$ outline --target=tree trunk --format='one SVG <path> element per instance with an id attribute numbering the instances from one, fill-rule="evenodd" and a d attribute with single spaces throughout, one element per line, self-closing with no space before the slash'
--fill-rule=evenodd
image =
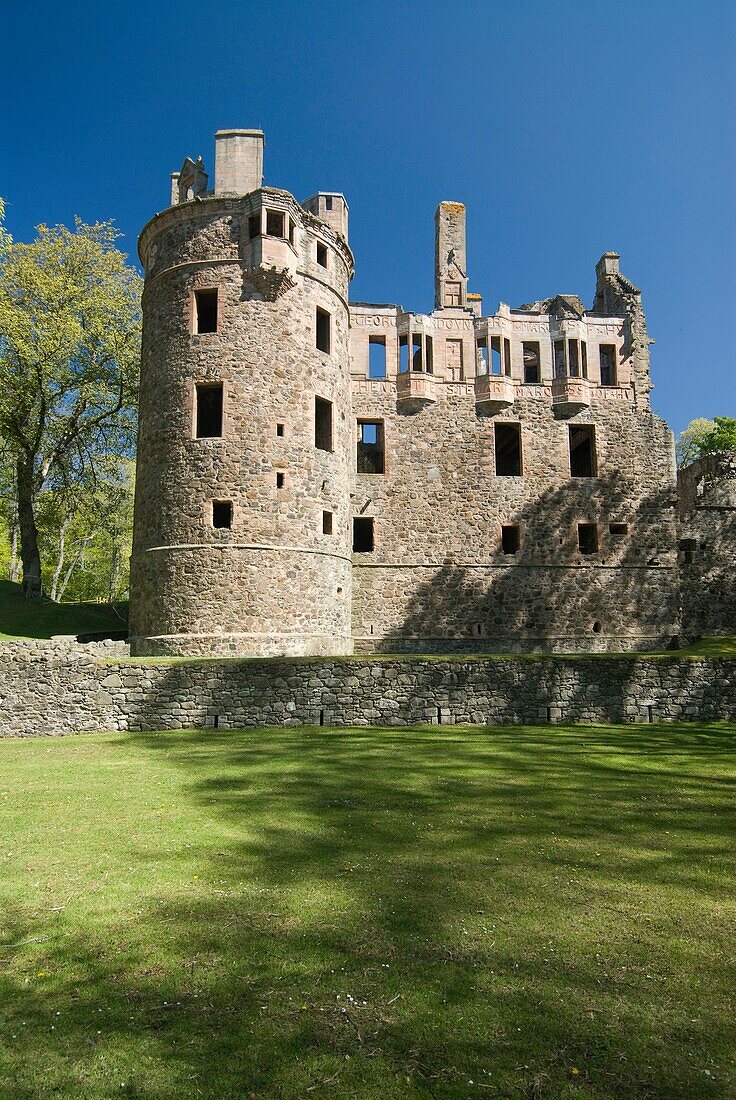
<path id="1" fill-rule="evenodd" d="M 50 597 L 55 602 L 60 598 L 58 594 L 58 586 L 65 560 L 65 540 L 66 532 L 71 522 L 71 516 L 67 516 L 63 521 L 60 528 L 57 561 L 53 576 Z"/>
<path id="2" fill-rule="evenodd" d="M 11 538 L 9 572 L 9 580 L 14 583 L 18 582 L 20 577 L 19 562 L 19 534 L 17 516 L 15 508 L 12 513 L 11 524 Z"/>
<path id="3" fill-rule="evenodd" d="M 108 596 L 108 602 L 113 605 L 120 575 L 120 550 L 113 535 L 111 559 L 111 569 Z"/>
<path id="4" fill-rule="evenodd" d="M 20 532 L 21 556 L 23 571 L 22 594 L 28 598 L 39 599 L 42 595 L 41 564 L 38 543 L 38 533 L 35 519 L 33 495 L 33 473 L 32 462 L 20 457 L 17 463 L 17 486 L 18 520 Z"/>

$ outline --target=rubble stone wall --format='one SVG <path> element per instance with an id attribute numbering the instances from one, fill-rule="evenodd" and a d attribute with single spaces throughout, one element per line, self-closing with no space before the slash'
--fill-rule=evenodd
<path id="1" fill-rule="evenodd" d="M 136 661 L 102 661 L 83 656 L 74 660 L 41 650 L 3 649 L 0 665 L 0 736 L 54 736 L 88 731 L 232 728 L 300 725 L 371 726 L 440 723 L 514 724 L 736 720 L 736 658 L 584 657 L 429 659 L 413 658 L 236 660 L 147 663 Z"/>

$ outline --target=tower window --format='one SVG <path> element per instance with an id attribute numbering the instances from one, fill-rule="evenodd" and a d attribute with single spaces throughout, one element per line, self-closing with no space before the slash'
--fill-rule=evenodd
<path id="1" fill-rule="evenodd" d="M 295 234 L 295 227 L 293 221 L 289 218 L 288 227 L 288 238 L 290 245 L 294 246 Z"/>
<path id="2" fill-rule="evenodd" d="M 609 523 L 609 531 L 612 536 L 620 537 L 628 535 L 629 530 L 628 523 Z"/>
<path id="3" fill-rule="evenodd" d="M 196 384 L 196 405 L 195 424 L 196 438 L 206 438 L 221 437 L 223 433 L 223 383 L 211 383 Z"/>
<path id="4" fill-rule="evenodd" d="M 522 472 L 521 429 L 519 424 L 495 423 L 494 428 L 495 455 L 496 475 L 501 476 L 520 476 Z"/>
<path id="5" fill-rule="evenodd" d="M 248 219 L 248 225 L 249 239 L 257 238 L 261 233 L 261 212 L 250 215 Z"/>
<path id="6" fill-rule="evenodd" d="M 568 342 L 568 350 L 569 372 L 570 377 L 576 378 L 580 376 L 579 345 L 577 340 L 571 339 Z"/>
<path id="7" fill-rule="evenodd" d="M 369 339 L 369 378 L 382 379 L 386 377 L 386 342 L 385 337 L 379 336 L 371 336 Z"/>
<path id="8" fill-rule="evenodd" d="M 511 345 L 509 339 L 504 339 L 504 374 L 507 376 L 511 376 Z"/>
<path id="9" fill-rule="evenodd" d="M 318 307 L 316 309 L 316 345 L 317 349 L 325 353 L 329 354 L 331 350 L 331 317 L 329 313 Z"/>
<path id="10" fill-rule="evenodd" d="M 422 335 L 416 332 L 412 337 L 412 372 L 422 372 Z"/>
<path id="11" fill-rule="evenodd" d="M 353 553 L 360 553 L 372 552 L 374 549 L 374 522 L 373 518 L 363 517 L 355 517 L 353 521 Z"/>
<path id="12" fill-rule="evenodd" d="M 527 384 L 537 384 L 541 381 L 540 358 L 540 346 L 539 342 L 524 342 L 522 345 L 522 351 L 524 371 L 524 382 Z"/>
<path id="13" fill-rule="evenodd" d="M 520 529 L 518 525 L 502 525 L 502 550 L 505 555 L 513 555 L 517 554 L 520 548 Z"/>
<path id="14" fill-rule="evenodd" d="M 488 375 L 488 344 L 487 337 L 482 337 L 477 339 L 476 344 L 478 371 L 480 375 Z"/>
<path id="15" fill-rule="evenodd" d="M 595 477 L 597 472 L 596 465 L 595 430 L 593 425 L 569 425 L 568 429 L 569 435 L 570 471 L 572 477 Z"/>
<path id="16" fill-rule="evenodd" d="M 385 468 L 384 425 L 382 421 L 371 421 L 357 420 L 357 473 L 384 474 Z"/>
<path id="17" fill-rule="evenodd" d="M 598 530 L 596 524 L 588 523 L 578 523 L 578 542 L 579 552 L 584 555 L 595 554 L 598 550 Z"/>
<path id="18" fill-rule="evenodd" d="M 617 386 L 617 375 L 616 366 L 617 358 L 615 345 L 600 345 L 599 351 L 600 363 L 600 380 L 602 386 Z"/>
<path id="19" fill-rule="evenodd" d="M 322 533 L 326 535 L 332 535 L 333 531 L 333 514 L 331 511 L 323 510 L 322 515 Z"/>
<path id="20" fill-rule="evenodd" d="M 217 529 L 228 529 L 232 527 L 233 506 L 231 501 L 212 501 L 212 526 Z"/>
<path id="21" fill-rule="evenodd" d="M 276 435 L 279 439 L 284 437 L 284 430 L 285 428 L 284 423 L 280 422 L 276 424 Z"/>
<path id="22" fill-rule="evenodd" d="M 565 349 L 565 340 L 556 340 L 553 345 L 554 361 L 554 377 L 557 379 L 565 377 L 567 372 Z"/>
<path id="23" fill-rule="evenodd" d="M 496 336 L 491 338 L 491 375 L 502 375 L 501 352 L 501 341 L 500 337 Z"/>
<path id="24" fill-rule="evenodd" d="M 325 202 L 325 207 L 326 211 L 331 212 L 333 209 L 333 197 L 326 197 Z"/>
<path id="25" fill-rule="evenodd" d="M 328 251 L 326 245 L 318 242 L 316 246 L 316 263 L 326 269 L 328 266 Z"/>
<path id="26" fill-rule="evenodd" d="M 194 291 L 195 305 L 194 328 L 195 334 L 217 333 L 218 324 L 218 292 L 217 288 Z"/>
<path id="27" fill-rule="evenodd" d="M 408 373 L 409 367 L 408 339 L 407 335 L 401 335 L 399 338 L 399 373 Z"/>
<path id="28" fill-rule="evenodd" d="M 315 448 L 330 452 L 333 450 L 333 406 L 331 401 L 315 396 Z"/>
<path id="29" fill-rule="evenodd" d="M 280 489 L 284 488 L 285 482 L 285 473 L 279 470 L 276 474 L 276 488 Z"/>
<path id="30" fill-rule="evenodd" d="M 429 335 L 425 335 L 425 369 L 426 373 L 431 374 L 433 373 L 433 338 Z"/>
<path id="31" fill-rule="evenodd" d="M 282 212 L 271 210 L 266 210 L 266 234 L 270 236 L 284 238 L 284 232 L 285 217 Z"/>

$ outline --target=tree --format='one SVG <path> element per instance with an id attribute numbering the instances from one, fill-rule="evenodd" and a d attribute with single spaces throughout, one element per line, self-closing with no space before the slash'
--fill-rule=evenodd
<path id="1" fill-rule="evenodd" d="M 40 597 L 42 590 L 39 536 L 35 510 L 40 493 L 49 488 L 61 492 L 80 482 L 94 482 L 96 466 L 104 456 L 131 454 L 134 441 L 134 407 L 140 348 L 140 277 L 114 245 L 119 235 L 110 221 L 89 226 L 76 219 L 74 228 L 38 226 L 38 237 L 30 244 L 18 243 L 0 235 L 0 445 L 12 467 L 22 566 L 22 590 L 27 597 Z"/>
<path id="2" fill-rule="evenodd" d="M 716 417 L 712 420 L 701 418 L 695 419 L 681 432 L 676 444 L 678 467 L 684 467 L 706 454 L 718 451 L 736 451 L 736 419 L 729 417 Z"/>

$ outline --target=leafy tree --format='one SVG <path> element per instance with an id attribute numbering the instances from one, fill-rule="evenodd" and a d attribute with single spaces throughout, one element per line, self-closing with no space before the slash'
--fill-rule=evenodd
<path id="1" fill-rule="evenodd" d="M 23 576 L 22 586 L 25 596 L 40 597 L 42 590 L 42 571 L 36 510 L 40 495 L 47 489 L 65 495 L 75 486 L 95 483 L 96 468 L 105 456 L 130 454 L 134 439 L 134 406 L 140 343 L 140 277 L 114 245 L 119 235 L 110 222 L 87 225 L 76 219 L 74 228 L 39 226 L 37 238 L 30 244 L 18 243 L 0 235 L 0 442 L 6 463 L 11 464 Z"/>
<path id="2" fill-rule="evenodd" d="M 704 439 L 702 447 L 703 453 L 711 453 L 721 451 L 727 451 L 736 452 L 736 419 L 729 417 L 718 417 L 714 417 L 714 428 Z"/>
<path id="3" fill-rule="evenodd" d="M 706 454 L 721 451 L 736 451 L 736 419 L 729 417 L 716 417 L 712 420 L 701 418 L 695 419 L 681 432 L 676 444 L 678 466 L 684 467 Z"/>

